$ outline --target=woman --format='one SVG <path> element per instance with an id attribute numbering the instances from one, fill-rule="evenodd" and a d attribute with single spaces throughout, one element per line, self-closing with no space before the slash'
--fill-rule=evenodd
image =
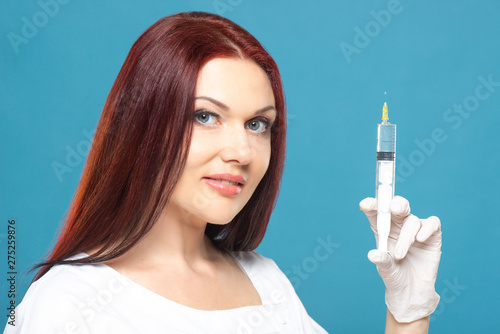
<path id="1" fill-rule="evenodd" d="M 47 261 L 39 265 L 40 269 L 17 311 L 17 327 L 7 325 L 6 333 L 323 333 L 323 329 L 308 316 L 290 283 L 274 262 L 251 251 L 261 242 L 277 197 L 284 161 L 286 126 L 285 106 L 280 75 L 273 59 L 248 32 L 228 20 L 213 14 L 194 12 L 174 15 L 161 19 L 140 36 L 132 48 L 108 96 L 82 177 L 59 237 Z M 422 249 L 431 247 L 423 241 L 430 240 L 440 244 L 439 220 L 422 221 L 411 215 L 406 200 L 396 197 L 393 202 L 394 238 L 398 237 L 398 226 L 404 225 L 396 254 L 402 261 L 397 261 L 389 254 L 372 251 L 369 258 L 376 263 L 386 283 L 389 309 L 387 327 L 389 331 L 425 332 L 429 315 L 437 305 L 434 283 L 437 266 L 431 267 L 421 259 L 404 266 L 414 253 L 416 233 Z M 376 228 L 375 200 L 366 199 L 360 205 Z M 419 276 L 418 288 L 406 285 L 412 272 L 425 268 L 434 279 Z M 400 271 L 395 279 L 391 274 L 395 267 Z M 393 314 L 405 323 L 398 323 Z M 420 300 L 413 300 L 418 293 Z"/>

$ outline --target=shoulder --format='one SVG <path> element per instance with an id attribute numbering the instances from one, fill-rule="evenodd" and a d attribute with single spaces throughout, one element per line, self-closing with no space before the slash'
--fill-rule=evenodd
<path id="1" fill-rule="evenodd" d="M 290 321 L 291 325 L 295 327 L 296 332 L 305 333 L 326 333 L 307 313 L 304 307 L 296 293 L 291 283 L 287 277 L 273 260 L 261 255 L 254 251 L 249 251 L 245 252 L 238 252 L 232 253 L 233 257 L 237 260 L 250 278 L 261 296 L 264 306 L 275 305 L 280 309 L 280 316 L 285 322 Z"/>
<path id="2" fill-rule="evenodd" d="M 246 273 L 264 298 L 268 297 L 270 298 L 278 293 L 284 296 L 292 297 L 295 293 L 292 286 L 284 273 L 279 268 L 275 261 L 254 251 L 246 251 L 242 252 L 234 252 L 232 255 L 239 263 L 242 268 Z"/>
<path id="3" fill-rule="evenodd" d="M 116 287 L 118 285 L 113 282 L 113 275 L 101 264 L 61 264 L 53 267 L 43 276 L 32 284 L 27 291 L 21 303 L 17 306 L 16 311 L 15 332 L 7 324 L 6 333 L 44 333 L 74 331 L 78 329 L 77 333 L 86 333 L 85 315 L 88 308 L 90 296 L 96 296 L 110 286 Z M 82 253 L 69 259 L 86 256 Z"/>
<path id="4" fill-rule="evenodd" d="M 240 251 L 238 252 L 233 252 L 232 254 L 235 259 L 239 262 L 242 267 L 244 267 L 245 271 L 259 271 L 264 270 L 278 274 L 282 274 L 281 270 L 280 270 L 275 261 L 258 253 L 254 251 Z"/>
<path id="5" fill-rule="evenodd" d="M 53 267 L 43 276 L 32 284 L 28 290 L 23 301 L 29 302 L 33 299 L 40 299 L 51 296 L 53 299 L 58 297 L 71 295 L 76 297 L 96 288 L 103 284 L 109 274 L 102 264 L 61 264 Z M 81 253 L 68 259 L 73 259 L 83 257 Z"/>

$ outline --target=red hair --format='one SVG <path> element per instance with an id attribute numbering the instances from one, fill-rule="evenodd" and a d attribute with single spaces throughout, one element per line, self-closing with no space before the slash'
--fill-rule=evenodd
<path id="1" fill-rule="evenodd" d="M 146 234 L 157 220 L 171 195 L 183 171 L 190 145 L 194 112 L 195 89 L 199 71 L 206 62 L 217 57 L 247 58 L 253 60 L 266 72 L 272 87 L 278 114 L 271 133 L 271 156 L 268 170 L 248 202 L 229 224 L 223 225 L 208 224 L 205 233 L 219 249 L 226 251 L 254 250 L 263 238 L 273 209 L 276 203 L 284 166 L 286 135 L 286 111 L 281 78 L 276 63 L 256 39 L 244 29 L 229 20 L 218 15 L 200 12 L 186 12 L 162 18 L 145 31 L 133 45 L 113 85 L 104 107 L 82 176 L 58 238 L 46 261 L 34 267 L 40 269 L 33 281 L 44 275 L 53 265 L 63 263 L 92 263 L 106 261 L 124 254 Z M 81 252 L 86 252 L 97 247 L 101 249 L 96 253 L 78 260 L 64 261 L 69 257 Z"/>

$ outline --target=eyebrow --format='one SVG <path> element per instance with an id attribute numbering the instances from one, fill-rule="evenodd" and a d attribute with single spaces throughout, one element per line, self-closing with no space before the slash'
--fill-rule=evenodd
<path id="1" fill-rule="evenodd" d="M 214 104 L 221 109 L 225 111 L 229 111 L 229 107 L 223 103 L 215 99 L 205 96 L 201 96 L 199 97 L 195 97 L 195 101 L 197 99 L 203 99 L 208 101 Z M 267 106 L 257 110 L 255 113 L 255 115 L 264 113 L 265 112 L 269 110 L 274 110 L 277 115 L 277 111 L 275 107 L 270 105 L 268 106 Z"/>

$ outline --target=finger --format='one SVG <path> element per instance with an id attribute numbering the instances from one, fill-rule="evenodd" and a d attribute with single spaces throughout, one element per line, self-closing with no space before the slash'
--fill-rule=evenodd
<path id="1" fill-rule="evenodd" d="M 359 203 L 360 210 L 362 210 L 365 214 L 376 215 L 377 211 L 377 203 L 376 199 L 371 197 L 368 197 L 364 199 Z"/>
<path id="2" fill-rule="evenodd" d="M 436 251 L 441 251 L 442 242 L 441 229 L 441 222 L 438 217 L 432 216 L 426 219 L 422 219 L 422 226 L 419 231 L 417 235 L 417 240 L 425 245 L 427 249 L 432 249 Z"/>
<path id="3" fill-rule="evenodd" d="M 417 234 L 420 229 L 422 224 L 419 218 L 413 215 L 409 215 L 405 220 L 401 229 L 395 248 L 394 253 L 394 257 L 399 260 L 405 257 L 409 249 L 414 242 Z"/>
<path id="4" fill-rule="evenodd" d="M 395 223 L 402 224 L 406 218 L 407 218 L 410 213 L 410 206 L 408 200 L 400 196 L 395 196 L 392 200 L 390 205 L 391 217 L 391 218 Z"/>
<path id="5" fill-rule="evenodd" d="M 377 202 L 375 198 L 368 197 L 368 198 L 363 199 L 359 204 L 360 210 L 364 212 L 372 226 L 376 226 L 377 212 Z"/>
<path id="6" fill-rule="evenodd" d="M 424 219 L 421 220 L 422 224 L 422 226 L 416 237 L 416 240 L 420 242 L 424 242 L 428 240 L 430 236 L 435 235 L 441 230 L 441 225 L 440 220 L 439 218 L 435 216 L 431 216 L 430 218 Z"/>
<path id="7" fill-rule="evenodd" d="M 393 270 L 394 265 L 394 261 L 390 253 L 385 251 L 381 251 L 376 249 L 372 250 L 368 253 L 368 259 L 377 266 L 377 268 L 382 275 L 388 273 L 392 270 Z"/>

